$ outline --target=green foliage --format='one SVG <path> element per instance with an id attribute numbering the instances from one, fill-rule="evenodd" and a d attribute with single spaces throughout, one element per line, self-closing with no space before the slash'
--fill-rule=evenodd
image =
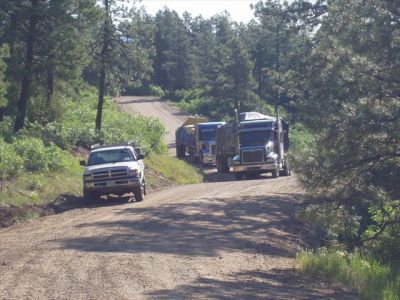
<path id="1" fill-rule="evenodd" d="M 380 258 L 385 261 L 392 261 L 400 264 L 400 258 L 398 255 L 398 251 L 400 248 L 400 238 L 399 240 L 400 225 L 396 222 L 400 215 L 400 200 L 395 201 L 387 200 L 381 207 L 371 207 L 370 210 L 371 218 L 373 222 L 365 232 L 363 238 L 369 249 L 371 249 L 375 256 Z"/>
<path id="2" fill-rule="evenodd" d="M 5 58 L 10 55 L 9 54 L 9 50 L 8 46 L 1 46 L 1 43 L 0 46 L 0 109 L 5 107 L 7 103 L 7 99 L 5 97 L 6 90 L 8 86 L 5 75 L 6 68 L 6 64 L 4 62 L 4 58 Z"/>
<path id="3" fill-rule="evenodd" d="M 345 207 L 348 214 L 346 220 L 359 219 L 360 226 L 356 236 L 352 239 L 347 240 L 347 247 L 361 246 L 381 258 L 392 260 L 398 256 L 400 213 L 396 199 L 400 199 L 400 187 L 398 179 L 400 175 L 400 159 L 399 155 L 400 135 L 400 103 L 397 92 L 400 86 L 400 53 L 397 49 L 399 44 L 399 24 L 391 21 L 394 15 L 399 15 L 393 7 L 391 1 L 367 1 L 363 2 L 338 0 L 328 3 L 324 9 L 326 13 L 314 37 L 318 42 L 305 61 L 304 76 L 298 76 L 297 86 L 302 86 L 303 91 L 295 106 L 298 111 L 298 117 L 314 136 L 315 142 L 311 148 L 298 156 L 296 169 L 303 184 L 311 191 L 339 207 Z M 336 224 L 325 224 L 330 227 Z"/>
<path id="4" fill-rule="evenodd" d="M 127 95 L 132 96 L 132 95 L 143 96 L 156 96 L 162 98 L 167 94 L 164 91 L 160 86 L 156 85 L 147 85 L 145 86 L 127 86 L 123 88 L 122 93 L 123 95 Z"/>
<path id="5" fill-rule="evenodd" d="M 32 191 L 30 192 L 36 191 L 40 191 L 38 192 L 44 191 L 45 187 L 45 183 L 39 175 L 31 175 L 29 179 L 26 186 L 27 190 Z"/>
<path id="6" fill-rule="evenodd" d="M 169 156 L 165 155 L 150 155 L 146 160 L 146 166 L 147 166 L 155 170 L 171 181 L 176 184 L 193 184 L 202 182 L 202 175 L 198 171 L 198 170 L 185 162 L 174 157 Z"/>
<path id="7" fill-rule="evenodd" d="M 158 120 L 138 115 L 132 116 L 131 114 L 119 112 L 116 105 L 110 99 L 106 99 L 103 114 L 103 126 L 101 131 L 97 132 L 94 128 L 94 122 L 96 114 L 97 97 L 91 90 L 87 90 L 81 93 L 79 100 L 74 100 L 68 99 L 65 104 L 65 112 L 62 120 L 49 123 L 43 125 L 37 122 L 29 124 L 21 133 L 22 135 L 35 137 L 43 140 L 46 145 L 53 143 L 64 149 L 69 149 L 74 146 L 79 146 L 89 148 L 92 144 L 101 143 L 109 144 L 133 141 L 142 146 L 145 151 L 164 151 L 165 146 L 162 142 L 165 132 L 165 128 Z"/>
<path id="8" fill-rule="evenodd" d="M 21 173 L 24 169 L 24 159 L 17 155 L 14 149 L 13 145 L 9 144 L 5 142 L 0 137 L 0 164 L 1 176 L 6 179 L 14 177 Z"/>
<path id="9" fill-rule="evenodd" d="M 32 138 L 22 138 L 17 140 L 13 144 L 15 151 L 16 149 L 16 154 L 23 158 L 24 162 L 24 166 L 25 170 L 32 172 L 37 171 L 45 171 L 48 169 L 47 158 L 47 152 L 45 147 L 42 141 L 38 139 Z"/>
<path id="10" fill-rule="evenodd" d="M 311 133 L 305 126 L 300 123 L 291 124 L 289 133 L 290 135 L 290 150 L 296 160 L 301 159 L 301 154 L 315 148 L 315 138 Z"/>
<path id="11" fill-rule="evenodd" d="M 149 95 L 161 97 L 164 97 L 165 96 L 165 92 L 164 91 L 160 86 L 154 85 L 150 85 L 148 89 L 149 91 Z"/>
<path id="12" fill-rule="evenodd" d="M 310 204 L 304 209 L 298 212 L 297 217 L 308 224 L 312 230 L 311 232 L 312 240 L 319 246 L 329 247 L 331 249 L 335 249 L 346 250 L 348 245 L 353 243 L 356 238 L 360 227 L 360 218 L 355 215 L 352 211 L 345 207 L 332 203 L 324 203 L 322 204 L 314 200 L 314 204 Z"/>
<path id="13" fill-rule="evenodd" d="M 374 300 L 378 299 L 387 300 L 396 300 L 400 299 L 400 274 L 398 268 L 380 264 L 377 260 L 367 256 L 364 256 L 357 252 L 350 254 L 340 251 L 329 251 L 325 249 L 321 249 L 316 252 L 302 252 L 297 255 L 297 259 L 300 264 L 301 269 L 305 272 L 315 276 L 324 276 L 334 280 L 357 290 L 363 299 L 369 299 Z"/>
<path id="14" fill-rule="evenodd" d="M 59 172 L 67 169 L 69 165 L 70 155 L 54 145 L 50 145 L 46 147 L 40 139 L 27 137 L 18 137 L 11 143 L 7 143 L 0 139 L 0 169 L 2 170 L 3 176 L 7 179 L 16 177 L 25 172 L 38 172 L 55 171 Z"/>

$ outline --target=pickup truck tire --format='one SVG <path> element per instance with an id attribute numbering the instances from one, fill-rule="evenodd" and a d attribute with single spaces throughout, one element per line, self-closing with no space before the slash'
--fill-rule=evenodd
<path id="1" fill-rule="evenodd" d="M 145 181 L 143 181 L 143 194 L 146 195 L 147 195 L 147 187 Z"/>
<path id="2" fill-rule="evenodd" d="M 133 191 L 135 199 L 138 202 L 140 202 L 144 200 L 144 194 L 143 187 L 141 186 L 137 186 L 139 187 L 136 187 Z"/>
<path id="3" fill-rule="evenodd" d="M 91 191 L 84 188 L 83 191 L 83 199 L 87 204 L 91 204 L 98 200 L 99 199 L 99 195 Z"/>

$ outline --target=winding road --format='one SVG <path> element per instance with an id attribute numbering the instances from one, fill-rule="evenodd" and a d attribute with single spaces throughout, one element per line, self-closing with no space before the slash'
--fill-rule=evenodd
<path id="1" fill-rule="evenodd" d="M 337 286 L 306 277 L 296 269 L 295 253 L 307 246 L 304 227 L 293 217 L 301 204 L 304 193 L 293 176 L 275 179 L 267 178 L 235 182 L 227 178 L 222 181 L 176 187 L 150 194 L 141 203 L 120 201 L 107 203 L 103 205 L 74 210 L 28 222 L 0 230 L 0 299 L 200 299 L 357 299 L 356 295 Z M 184 121 L 185 116 L 167 103 L 151 97 L 121 97 L 116 100 L 123 111 L 135 112 L 159 118 L 168 128 L 167 142 L 173 145 L 175 128 Z"/>

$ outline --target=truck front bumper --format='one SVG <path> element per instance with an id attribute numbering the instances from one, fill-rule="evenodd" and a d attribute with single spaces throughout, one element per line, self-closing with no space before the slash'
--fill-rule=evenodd
<path id="1" fill-rule="evenodd" d="M 202 159 L 202 163 L 205 164 L 216 164 L 216 156 L 214 155 L 203 155 Z"/>
<path id="2" fill-rule="evenodd" d="M 126 191 L 127 192 L 139 186 L 140 186 L 141 182 L 140 178 L 136 177 L 126 177 L 126 178 L 98 181 L 88 181 L 84 183 L 85 189 L 95 192 L 104 194 L 116 192 L 122 192 Z"/>
<path id="3" fill-rule="evenodd" d="M 232 169 L 232 171 L 236 173 L 247 172 L 270 172 L 274 170 L 275 168 L 275 164 L 273 163 L 261 163 L 259 164 L 254 164 L 238 165 L 234 165 Z"/>

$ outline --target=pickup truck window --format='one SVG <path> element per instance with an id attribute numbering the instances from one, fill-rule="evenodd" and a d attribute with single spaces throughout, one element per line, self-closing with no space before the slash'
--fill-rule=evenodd
<path id="1" fill-rule="evenodd" d="M 88 164 L 88 166 L 98 165 L 101 164 L 114 163 L 128 161 L 134 161 L 137 159 L 136 158 L 132 152 L 128 149 L 120 149 L 116 150 L 107 150 L 96 152 L 91 153 L 89 157 Z"/>

